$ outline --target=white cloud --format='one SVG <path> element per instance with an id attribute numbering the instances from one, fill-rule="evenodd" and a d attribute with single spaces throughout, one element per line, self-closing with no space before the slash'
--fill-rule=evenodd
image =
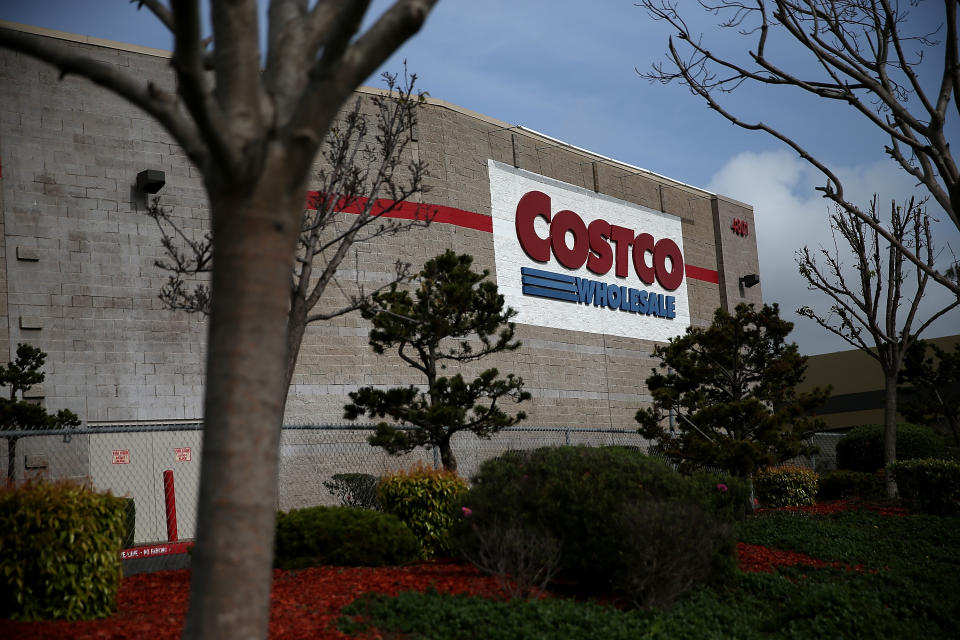
<path id="1" fill-rule="evenodd" d="M 707 189 L 754 205 L 764 299 L 768 303 L 779 302 L 782 316 L 796 323 L 792 336 L 804 353 L 813 354 L 852 348 L 847 343 L 795 312 L 799 306 L 808 305 L 822 312 L 830 308 L 829 299 L 818 292 L 808 291 L 804 280 L 799 274 L 795 259 L 796 252 L 806 245 L 814 251 L 822 247 L 834 248 L 828 217 L 833 208 L 814 188 L 824 184 L 824 178 L 801 159 L 785 151 L 756 153 L 748 152 L 733 156 L 713 177 Z M 884 211 L 893 197 L 899 200 L 918 192 L 912 179 L 890 162 L 841 169 L 836 173 L 844 184 L 845 195 L 855 203 L 866 205 L 874 192 L 879 192 L 880 212 Z M 934 282 L 928 285 L 918 318 L 924 319 L 951 300 L 948 292 Z M 935 227 L 934 243 L 941 250 L 948 244 L 960 253 L 960 233 L 946 222 Z M 960 311 L 956 310 L 936 322 L 924 335 L 928 337 L 956 333 L 960 327 Z M 929 209 L 932 216 L 946 219 L 946 215 L 934 204 Z M 841 243 L 840 254 L 849 264 L 848 252 Z"/>

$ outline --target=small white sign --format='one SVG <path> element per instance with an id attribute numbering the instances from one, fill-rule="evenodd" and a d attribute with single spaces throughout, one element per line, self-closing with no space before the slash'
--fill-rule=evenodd
<path id="1" fill-rule="evenodd" d="M 191 448 L 187 447 L 182 448 L 175 448 L 175 460 L 178 462 L 190 462 L 192 458 Z"/>
<path id="2" fill-rule="evenodd" d="M 130 450 L 112 450 L 112 464 L 116 465 L 119 464 L 130 464 Z"/>

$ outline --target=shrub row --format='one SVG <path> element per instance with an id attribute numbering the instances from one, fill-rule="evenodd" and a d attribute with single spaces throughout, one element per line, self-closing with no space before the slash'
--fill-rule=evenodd
<path id="1" fill-rule="evenodd" d="M 838 442 L 836 450 L 838 469 L 870 473 L 884 468 L 884 429 L 882 425 L 862 425 L 852 429 Z M 944 445 L 940 437 L 933 431 L 926 427 L 905 423 L 897 425 L 896 446 L 898 460 L 906 460 L 938 457 L 944 452 Z"/>
<path id="2" fill-rule="evenodd" d="M 931 459 L 897 461 L 890 466 L 902 498 L 913 503 L 925 513 L 948 516 L 960 515 L 960 463 L 954 461 Z"/>
<path id="3" fill-rule="evenodd" d="M 26 620 L 51 619 L 79 620 L 109 616 L 115 609 L 117 592 L 121 575 L 120 550 L 128 531 L 128 500 L 95 492 L 89 488 L 76 484 L 39 482 L 0 488 L 0 616 Z"/>

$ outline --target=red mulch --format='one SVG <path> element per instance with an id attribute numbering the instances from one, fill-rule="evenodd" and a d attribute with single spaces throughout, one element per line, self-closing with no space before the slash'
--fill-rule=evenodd
<path id="1" fill-rule="evenodd" d="M 863 509 L 877 512 L 882 515 L 893 516 L 902 516 L 908 513 L 907 509 L 890 505 L 882 502 L 853 499 L 842 499 L 844 500 L 829 501 L 809 506 L 781 507 L 774 509 L 756 509 L 755 513 L 761 513 L 771 511 L 801 512 L 816 515 L 827 515 L 845 511 Z"/>
<path id="2" fill-rule="evenodd" d="M 506 597 L 494 579 L 483 575 L 473 568 L 450 561 L 437 561 L 402 567 L 378 568 L 321 567 L 295 571 L 274 571 L 269 638 L 295 640 L 308 639 L 315 640 L 350 638 L 336 630 L 335 625 L 341 609 L 362 593 L 373 592 L 392 595 L 402 591 L 434 589 L 443 593 L 459 593 L 498 598 Z M 74 622 L 53 621 L 35 622 L 18 622 L 0 619 L 0 637 L 5 640 L 34 639 L 116 640 L 127 639 L 171 640 L 179 638 L 186 614 L 190 574 L 189 569 L 136 575 L 123 579 L 118 595 L 118 610 L 112 617 L 101 620 Z M 864 571 L 863 567 L 826 562 L 798 553 L 738 542 L 739 567 L 743 572 L 771 572 L 781 566 L 838 567 L 853 571 Z M 838 501 L 810 507 L 791 507 L 784 510 L 827 514 L 849 509 L 867 507 L 864 502 Z M 876 506 L 875 510 L 885 515 L 904 515 L 903 509 Z"/>
<path id="3" fill-rule="evenodd" d="M 390 594 L 412 590 L 423 591 L 431 587 L 442 593 L 462 593 L 490 597 L 505 597 L 493 578 L 482 575 L 472 567 L 447 561 L 424 563 L 405 567 L 373 568 L 320 567 L 296 571 L 274 571 L 269 636 L 274 639 L 341 639 L 350 637 L 336 631 L 335 624 L 341 609 L 362 593 L 371 592 Z M 119 591 L 117 612 L 108 619 L 77 622 L 50 621 L 40 622 L 17 622 L 0 619 L 0 637 L 6 640 L 25 639 L 48 639 L 103 640 L 136 639 L 163 640 L 179 638 L 186 615 L 190 574 L 189 569 L 136 575 L 123 579 Z"/>

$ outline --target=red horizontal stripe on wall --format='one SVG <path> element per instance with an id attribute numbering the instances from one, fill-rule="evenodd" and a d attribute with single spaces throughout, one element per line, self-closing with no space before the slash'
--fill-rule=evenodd
<path id="1" fill-rule="evenodd" d="M 421 204 L 404 201 L 398 202 L 387 199 L 377 199 L 371 208 L 371 214 L 384 217 L 410 220 L 431 218 L 433 222 L 454 225 L 486 232 L 492 232 L 492 217 L 452 207 L 425 203 Z M 368 201 L 366 198 L 357 198 L 348 202 L 344 200 L 337 203 L 336 209 L 345 213 L 359 214 L 364 211 Z M 312 191 L 307 193 L 307 208 L 315 209 L 321 196 L 319 192 Z"/>
<path id="2" fill-rule="evenodd" d="M 436 204 L 419 204 L 405 201 L 399 202 L 387 199 L 376 199 L 370 211 L 375 215 L 380 215 L 384 217 L 410 220 L 419 219 L 424 220 L 431 216 L 434 223 L 452 224 L 458 226 L 486 232 L 492 232 L 492 217 L 474 212 Z M 719 283 L 718 271 L 686 264 L 685 269 L 686 277 L 715 284 Z M 345 213 L 360 214 L 365 208 L 369 199 L 356 198 L 351 201 L 344 199 L 337 203 L 336 209 Z M 306 208 L 316 209 L 322 196 L 318 191 L 307 192 Z"/>
<path id="3" fill-rule="evenodd" d="M 719 276 L 718 271 L 699 267 L 689 264 L 685 264 L 685 273 L 688 278 L 699 280 L 715 284 L 719 284 Z"/>

